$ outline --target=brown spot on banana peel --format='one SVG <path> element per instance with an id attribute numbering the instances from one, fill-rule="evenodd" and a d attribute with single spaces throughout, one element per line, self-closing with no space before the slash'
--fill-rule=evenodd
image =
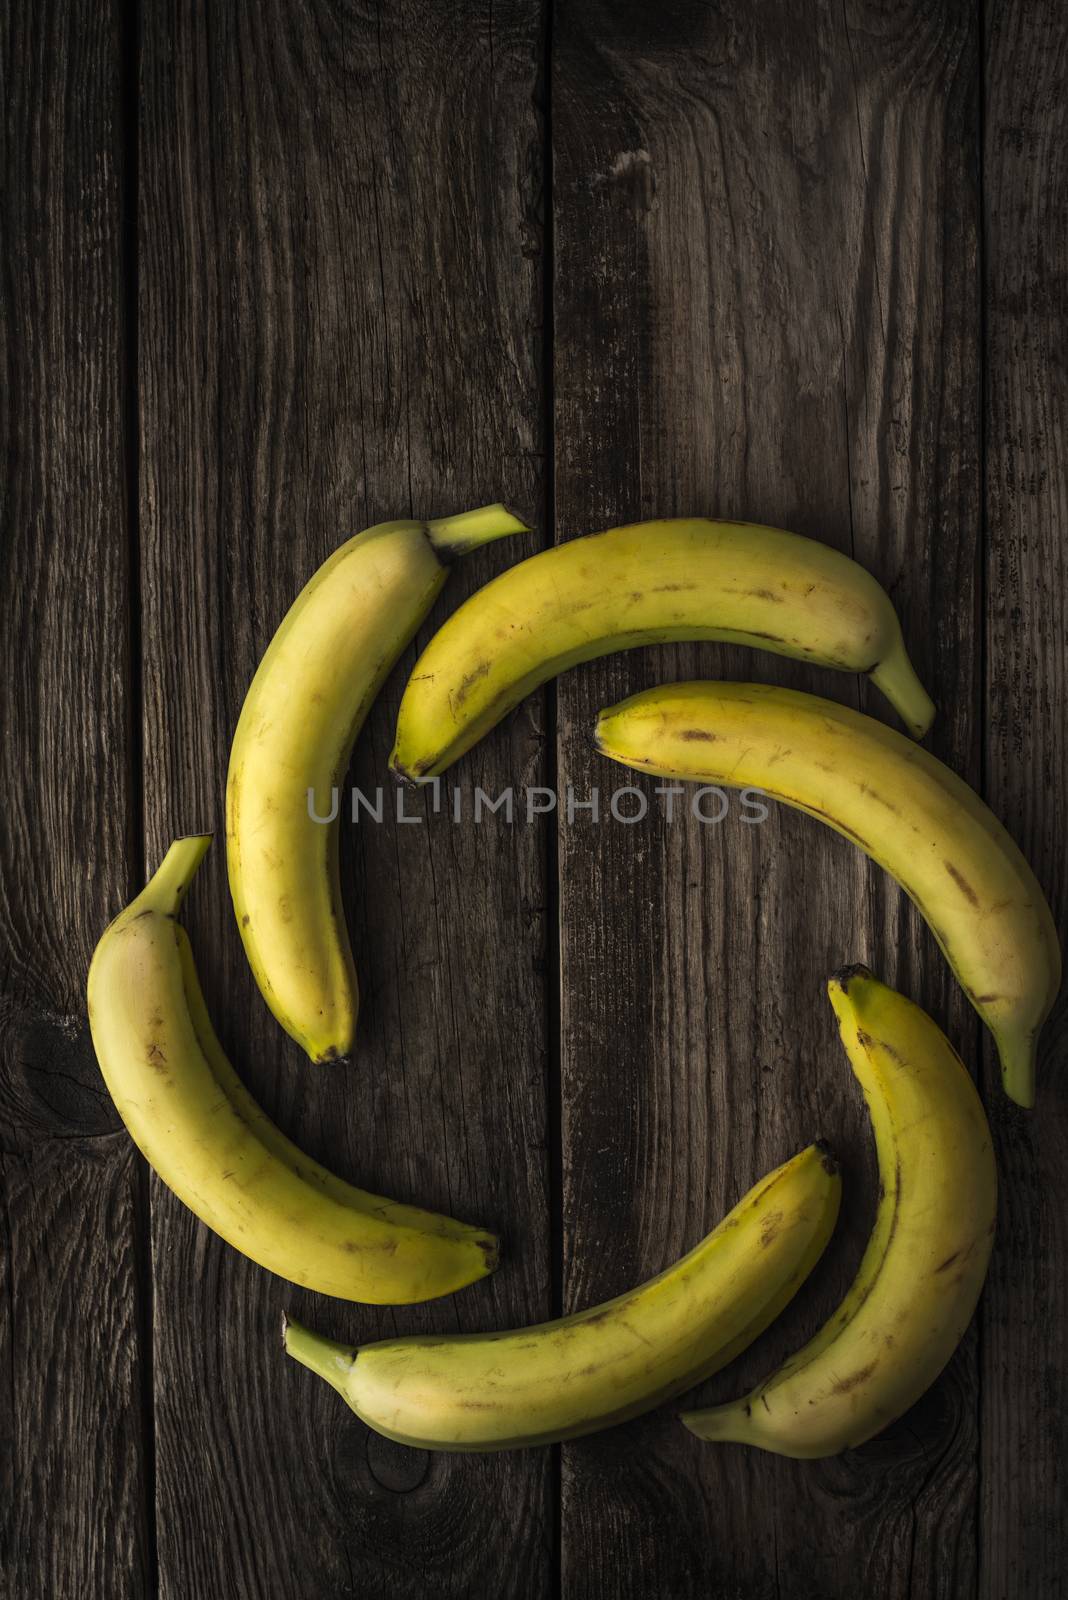
<path id="1" fill-rule="evenodd" d="M 831 1391 L 836 1394 L 845 1394 L 856 1388 L 867 1380 L 877 1368 L 879 1360 L 874 1360 L 866 1366 L 843 1378 L 836 1381 Z"/>
<path id="2" fill-rule="evenodd" d="M 968 881 L 950 861 L 946 860 L 944 864 L 947 872 L 960 889 L 967 899 L 974 907 L 979 908 L 980 900 L 974 889 Z"/>
<path id="3" fill-rule="evenodd" d="M 963 1275 L 963 1269 L 973 1252 L 978 1241 L 973 1238 L 964 1245 L 952 1253 L 934 1269 L 934 1274 L 939 1275 L 949 1270 L 953 1265 L 959 1265 L 962 1270 L 960 1274 L 954 1277 L 954 1283 L 960 1282 Z M 991 1236 L 988 1232 L 987 1237 Z"/>
<path id="4" fill-rule="evenodd" d="M 491 662 L 487 660 L 480 663 L 463 677 L 455 693 L 454 702 L 457 707 L 462 705 L 475 685 L 489 674 L 491 670 Z"/>
<path id="5" fill-rule="evenodd" d="M 872 1036 L 858 1027 L 856 1035 L 859 1044 L 870 1053 L 875 1048 L 880 1049 L 883 1054 L 904 1068 L 909 1064 L 899 1051 L 885 1039 L 876 1041 Z"/>
<path id="6" fill-rule="evenodd" d="M 899 815 L 899 807 L 865 782 L 863 780 L 860 784 L 860 792 L 873 800 L 895 815 Z"/>
<path id="7" fill-rule="evenodd" d="M 720 736 L 708 730 L 696 728 L 689 728 L 678 731 L 678 738 L 685 742 L 692 742 L 696 741 L 712 743 L 717 741 Z"/>
<path id="8" fill-rule="evenodd" d="M 782 1231 L 783 1217 L 783 1211 L 775 1211 L 770 1213 L 762 1220 L 760 1241 L 763 1248 L 769 1248 Z"/>

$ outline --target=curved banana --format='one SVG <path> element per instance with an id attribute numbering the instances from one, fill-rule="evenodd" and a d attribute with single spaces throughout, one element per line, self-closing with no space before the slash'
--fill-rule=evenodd
<path id="1" fill-rule="evenodd" d="M 496 1266 L 497 1244 L 492 1235 L 444 1217 L 367 1194 L 338 1179 L 301 1152 L 275 1127 L 241 1084 L 220 1045 L 208 1017 L 186 933 L 174 919 L 190 882 L 210 842 L 210 835 L 176 840 L 142 893 L 107 928 L 94 953 L 88 980 L 89 1017 L 95 1049 L 107 1087 L 134 1141 L 165 1184 L 209 1227 L 250 1259 L 297 1284 L 346 1299 L 374 1303 L 408 1303 L 444 1295 L 483 1277 Z"/>
<path id="2" fill-rule="evenodd" d="M 875 1225 L 856 1278 L 845 1299 L 813 1340 L 746 1398 L 726 1405 L 682 1414 L 685 1425 L 702 1439 L 741 1442 L 794 1458 L 820 1458 L 863 1443 L 903 1414 L 928 1388 L 952 1356 L 972 1317 L 986 1274 L 995 1228 L 996 1174 L 989 1125 L 970 1077 L 941 1030 L 921 1009 L 856 966 L 835 976 L 828 986 L 846 1050 L 869 1107 L 878 1151 L 881 1193 Z"/>
<path id="3" fill-rule="evenodd" d="M 659 1276 L 617 1299 L 557 1321 L 504 1333 L 395 1339 L 354 1349 L 329 1341 L 290 1321 L 283 1326 L 286 1352 L 330 1382 L 368 1426 L 390 1438 L 419 1448 L 473 1451 L 520 1447 L 575 1437 L 633 1417 L 717 1371 L 756 1338 L 790 1300 L 823 1251 L 836 1220 L 841 1190 L 836 1165 L 824 1145 L 813 1145 L 756 1185 L 700 1245 Z"/>
<path id="4" fill-rule="evenodd" d="M 842 705 L 802 693 L 753 684 L 692 682 L 653 688 L 600 713 L 595 745 L 612 759 L 660 776 L 739 788 L 752 787 L 820 819 L 858 845 L 894 877 L 921 910 L 960 983 L 997 1042 L 1006 1092 L 1023 1107 L 1033 1105 L 1035 1041 L 1060 986 L 1060 951 L 1052 915 L 1029 866 L 996 817 L 961 779 L 922 748 L 884 725 Z"/>
<path id="5" fill-rule="evenodd" d="M 554 546 L 510 568 L 473 595 L 443 624 L 417 662 L 401 702 L 391 766 L 403 778 L 439 774 L 491 729 L 530 692 L 565 668 L 625 648 L 674 640 L 722 640 L 870 675 L 917 738 L 928 729 L 935 710 L 909 662 L 897 617 L 886 592 L 868 572 L 836 549 L 791 533 L 759 525 L 700 519 L 675 519 L 629 525 Z"/>
<path id="6" fill-rule="evenodd" d="M 317 1062 L 348 1056 L 353 1046 L 358 1004 L 357 982 L 340 898 L 337 823 L 318 823 L 310 813 L 329 814 L 331 790 L 340 782 L 361 725 L 386 676 L 428 612 L 447 576 L 447 563 L 469 550 L 526 528 L 505 507 L 497 505 L 431 522 L 395 521 L 369 528 L 338 549 L 306 585 L 281 623 L 254 676 L 235 731 L 227 784 L 227 861 L 232 898 L 247 957 L 264 998 L 280 1024 Z"/>

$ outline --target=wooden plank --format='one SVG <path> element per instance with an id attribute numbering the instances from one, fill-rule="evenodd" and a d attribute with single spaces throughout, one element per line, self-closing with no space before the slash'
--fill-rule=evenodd
<path id="1" fill-rule="evenodd" d="M 1068 123 L 1064 98 L 1068 34 L 1059 4 L 986 6 L 984 161 L 986 363 L 985 388 L 985 507 L 988 529 L 986 612 L 988 729 L 985 748 L 987 797 L 1029 857 L 1051 901 L 1064 946 L 1068 907 L 1063 841 L 1063 800 L 1068 762 L 1063 710 L 1068 683 L 1065 528 L 1068 523 L 1068 383 L 1065 339 L 1068 191 L 1063 152 Z M 1068 1595 L 1065 1554 L 1068 1367 L 1062 1331 L 1068 1314 L 1068 1114 L 1058 1081 L 1067 1048 L 1063 999 L 1044 1031 L 1036 1111 L 1020 1112 L 998 1094 L 996 1060 L 987 1059 L 987 1103 L 993 1108 L 1001 1185 L 999 1237 L 983 1307 L 982 1531 L 979 1594 L 986 1600 L 1019 1595 Z"/>
<path id="2" fill-rule="evenodd" d="M 143 38 L 140 195 L 147 829 L 152 861 L 178 829 L 220 827 L 229 739 L 255 663 L 300 585 L 345 535 L 386 517 L 447 512 L 505 497 L 530 516 L 543 512 L 537 365 L 540 312 L 538 14 L 522 4 L 427 6 L 147 6 Z M 440 1305 L 381 1313 L 299 1294 L 223 1247 L 158 1188 L 153 1195 L 161 1588 L 163 1596 L 540 1595 L 548 1591 L 551 1545 L 548 1458 L 431 1457 L 384 1444 L 278 1350 L 283 1305 L 332 1335 L 365 1340 L 397 1331 L 490 1327 L 544 1316 L 550 1303 L 545 1138 L 544 843 L 533 829 L 455 826 L 443 815 L 424 825 L 344 830 L 344 881 L 364 999 L 355 1068 L 314 1070 L 274 1024 L 250 981 L 228 903 L 221 838 L 191 899 L 189 923 L 219 1031 L 245 1079 L 297 1142 L 363 1185 L 507 1230 L 507 1258 L 493 1281 Z M 543 767 L 542 705 L 537 701 L 465 767 L 465 785 L 537 782 Z M 352 775 L 366 791 L 383 782 L 408 656 L 382 697 L 361 740 Z M 538 540 L 467 560 L 446 590 L 446 607 Z"/>
<path id="3" fill-rule="evenodd" d="M 0 782 L 5 802 L 0 844 L 0 1299 L 0 1359 L 5 1375 L 0 1413 L 0 1585 L 12 1597 L 149 1594 L 152 1578 L 152 1534 L 137 1265 L 138 1173 L 133 1152 L 99 1078 L 85 1015 L 84 983 L 92 948 L 139 870 L 130 847 L 131 669 L 123 409 L 127 389 L 123 233 L 124 138 L 121 6 L 49 2 L 9 7 L 0 36 L 0 79 L 6 91 L 0 155 L 5 177 L 0 203 L 4 266 L 0 302 L 3 383 L 0 387 L 0 685 Z"/>
<path id="4" fill-rule="evenodd" d="M 579 0 L 558 14 L 553 81 L 557 537 L 653 514 L 722 514 L 787 526 L 853 552 L 891 589 L 918 667 L 943 708 L 931 745 L 968 777 L 978 778 L 980 680 L 978 655 L 977 38 L 970 7 L 727 4 L 648 7 Z M 791 812 L 747 828 L 736 811 L 718 828 L 657 818 L 637 826 L 560 827 L 565 1297 L 571 1307 L 590 1303 L 658 1270 L 692 1245 L 761 1174 L 820 1133 L 844 1155 L 846 1200 L 840 1238 L 808 1291 L 750 1354 L 699 1393 L 708 1402 L 741 1392 L 819 1325 L 854 1272 L 874 1207 L 869 1131 L 838 1045 L 822 986 L 835 966 L 860 958 L 930 1007 L 973 1061 L 978 1031 L 931 940 L 897 890 L 841 841 Z M 666 1410 L 626 1430 L 563 1448 L 563 1588 L 566 1596 L 855 1596 L 858 1592 L 955 1597 L 974 1589 L 977 1497 L 975 1336 L 928 1399 L 880 1440 L 839 1460 L 804 1464 L 696 1442 Z M 609 788 L 619 779 L 586 749 L 596 709 L 646 684 L 689 676 L 751 677 L 830 694 L 892 721 L 888 707 L 850 680 L 742 651 L 686 645 L 576 669 L 558 687 L 560 784 Z"/>

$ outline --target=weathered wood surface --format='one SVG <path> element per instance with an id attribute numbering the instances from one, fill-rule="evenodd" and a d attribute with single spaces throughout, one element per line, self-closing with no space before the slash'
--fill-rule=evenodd
<path id="1" fill-rule="evenodd" d="M 985 327 L 986 694 L 985 793 L 1032 861 L 1053 907 L 1064 948 L 1068 940 L 1068 875 L 1065 868 L 1065 797 L 1068 774 L 1065 703 L 1068 673 L 1068 176 L 1063 156 L 1068 129 L 1068 29 L 1058 4 L 987 5 L 984 74 Z M 987 1050 L 984 1084 L 994 1127 L 1000 1177 L 999 1241 L 981 1308 L 982 1426 L 979 1586 L 981 1600 L 1068 1595 L 1068 1493 L 1068 1101 L 1065 1088 L 1066 1020 L 1063 995 L 1044 1033 L 1036 1114 L 1020 1113 L 997 1093 L 997 1059 Z"/>
<path id="2" fill-rule="evenodd" d="M 123 57 L 119 6 L 50 3 L 14 9 L 0 30 L 2 189 L 0 193 L 0 341 L 4 376 L 0 386 L 0 759 L 3 820 L 0 829 L 0 1286 L 0 1592 L 19 1597 L 146 1593 L 153 1579 L 143 1388 L 146 1374 L 136 1256 L 145 1236 L 142 1185 L 135 1156 L 101 1083 L 88 1033 L 83 984 L 98 933 L 141 873 L 132 837 L 130 648 L 124 414 L 129 387 L 123 235 Z"/>
<path id="3" fill-rule="evenodd" d="M 388 517 L 442 513 L 505 497 L 542 523 L 539 396 L 537 21 L 521 4 L 482 11 L 439 3 L 395 18 L 377 9 L 246 6 L 147 9 L 141 65 L 141 491 L 147 847 L 154 862 L 175 832 L 214 827 L 220 836 L 187 918 L 220 1034 L 245 1078 L 295 1140 L 365 1187 L 505 1230 L 508 1258 L 494 1279 L 443 1304 L 382 1312 L 327 1302 L 272 1279 L 207 1234 L 160 1185 L 152 1189 L 160 1587 L 173 1600 L 193 1595 L 540 1594 L 547 1591 L 550 1509 L 547 1459 L 419 1456 L 381 1442 L 278 1349 L 282 1307 L 351 1341 L 431 1328 L 468 1329 L 535 1320 L 549 1312 L 545 1130 L 544 851 L 532 831 L 434 825 L 345 828 L 345 886 L 363 998 L 357 1061 L 350 1069 L 316 1070 L 280 1032 L 252 985 L 229 906 L 221 832 L 228 745 L 253 668 L 294 595 L 343 535 Z M 490 787 L 541 767 L 544 741 L 536 703 L 474 765 Z M 358 748 L 353 777 L 366 791 L 383 782 L 408 655 L 376 707 Z M 447 605 L 520 553 L 498 544 L 450 578 Z"/>
<path id="4" fill-rule="evenodd" d="M 920 670 L 944 707 L 932 746 L 964 774 L 978 778 L 980 686 L 976 620 L 979 524 L 976 139 L 977 29 L 969 7 L 763 7 L 606 7 L 592 1 L 561 9 L 554 68 L 556 473 L 557 535 L 655 514 L 713 513 L 792 527 L 855 553 L 891 590 Z M 974 1060 L 977 1030 L 918 916 L 858 853 L 808 820 L 777 810 L 763 827 L 746 826 L 737 810 L 717 829 L 686 820 L 567 830 L 561 836 L 565 1269 L 568 1304 L 589 1302 L 659 1269 L 692 1245 L 761 1174 L 822 1133 L 845 1158 L 843 1238 L 826 1269 L 760 1344 L 705 1390 L 710 1400 L 739 1393 L 818 1324 L 848 1282 L 874 1205 L 866 1121 L 840 1049 L 822 985 L 836 966 L 859 958 L 930 1006 Z M 667 1409 L 632 1428 L 626 1449 L 610 1436 L 565 1449 L 562 1528 L 565 1592 L 575 1595 L 853 1595 L 860 1591 L 951 1596 L 974 1588 L 977 1486 L 977 1367 L 971 1338 L 934 1395 L 874 1445 L 832 1463 L 793 1463 L 691 1439 Z M 695 676 L 752 677 L 857 700 L 856 682 L 751 653 L 708 646 L 665 649 L 588 666 L 559 684 L 561 781 L 612 786 L 621 776 L 588 752 L 587 733 L 598 707 L 652 682 Z M 863 708 L 893 720 L 873 691 Z"/>
<path id="5" fill-rule="evenodd" d="M 1039 1112 L 1008 1108 L 984 1059 L 1002 1169 L 1002 1233 L 979 1320 L 944 1378 L 909 1416 L 866 1449 L 824 1463 L 791 1463 L 691 1439 L 672 1408 L 597 1439 L 504 1457 L 432 1457 L 386 1445 L 280 1354 L 276 1332 L 284 1304 L 328 1333 L 503 1326 L 611 1294 L 672 1261 L 761 1174 L 818 1133 L 846 1162 L 847 1207 L 836 1248 L 792 1309 L 731 1371 L 700 1392 L 724 1399 L 760 1374 L 821 1320 L 858 1259 L 872 1210 L 871 1151 L 822 988 L 843 960 L 866 959 L 947 1026 L 975 1069 L 981 1065 L 976 1022 L 903 897 L 844 843 L 811 821 L 456 826 L 441 817 L 345 830 L 344 883 L 364 996 L 358 1064 L 350 1072 L 313 1070 L 273 1023 L 251 983 L 228 906 L 220 823 L 229 738 L 258 655 L 305 577 L 345 533 L 389 515 L 452 510 L 503 496 L 533 519 L 538 533 L 465 562 L 432 617 L 537 544 L 629 518 L 688 511 L 748 516 L 813 534 L 853 552 L 888 585 L 940 712 L 931 746 L 982 786 L 1032 859 L 1064 926 L 1059 806 L 1065 780 L 1065 201 L 1062 150 L 1068 25 L 1053 4 L 15 6 L 0 34 L 4 828 L 0 844 L 0 1593 L 80 1599 L 352 1595 L 1044 1600 L 1064 1593 L 1065 1313 L 1063 1014 L 1049 1027 Z M 502 1229 L 508 1254 L 498 1274 L 451 1302 L 387 1314 L 303 1295 L 237 1257 L 145 1178 L 97 1078 L 83 1014 L 84 976 L 94 938 L 177 831 L 220 833 L 186 916 L 223 1043 L 287 1132 L 337 1169 L 370 1186 Z M 621 772 L 589 751 L 585 735 L 600 706 L 656 679 L 698 674 L 765 679 L 834 695 L 892 721 L 885 702 L 853 680 L 738 650 L 675 647 L 578 669 L 528 704 L 456 769 L 466 794 L 527 781 L 605 802 Z M 406 665 L 398 667 L 359 744 L 351 778 L 383 783 Z"/>

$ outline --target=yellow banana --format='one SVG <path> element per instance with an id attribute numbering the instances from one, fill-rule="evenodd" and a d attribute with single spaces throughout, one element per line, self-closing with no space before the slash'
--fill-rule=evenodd
<path id="1" fill-rule="evenodd" d="M 142 893 L 108 926 L 95 951 L 88 978 L 89 1015 L 95 1049 L 107 1087 L 134 1141 L 165 1184 L 205 1223 L 241 1253 L 294 1283 L 342 1298 L 372 1303 L 408 1303 L 444 1295 L 487 1275 L 497 1263 L 494 1236 L 444 1217 L 365 1193 L 340 1180 L 299 1151 L 267 1117 L 238 1080 L 214 1033 L 202 996 L 187 935 L 175 919 L 182 900 L 210 842 L 210 835 L 176 840 Z"/>
<path id="2" fill-rule="evenodd" d="M 895 878 L 921 910 L 959 981 L 997 1042 L 1006 1092 L 1023 1107 L 1033 1105 L 1036 1040 L 1060 985 L 1060 951 L 1052 915 L 1030 868 L 1002 825 L 964 782 L 929 753 L 886 726 L 842 705 L 797 692 L 750 684 L 693 682 L 653 688 L 601 713 L 594 738 L 598 748 L 616 761 L 665 777 L 740 788 L 752 787 L 822 820 L 859 846 Z"/>
<path id="3" fill-rule="evenodd" d="M 448 1450 L 492 1450 L 533 1445 L 577 1436 L 633 1417 L 717 1371 L 756 1338 L 790 1300 L 819 1257 L 833 1229 L 841 1196 L 837 1167 L 824 1145 L 813 1145 L 779 1168 L 748 1193 L 713 1233 L 675 1265 L 637 1289 L 614 1300 L 557 1321 L 504 1333 L 395 1339 L 355 1349 L 327 1340 L 290 1321 L 284 1325 L 286 1351 L 333 1385 L 359 1417 L 379 1433 L 414 1447 Z"/>
<path id="4" fill-rule="evenodd" d="M 868 673 L 917 738 L 928 729 L 935 710 L 909 662 L 897 617 L 886 592 L 868 572 L 836 549 L 791 533 L 759 525 L 702 519 L 673 519 L 630 525 L 566 542 L 513 566 L 477 592 L 443 624 L 419 659 L 401 701 L 391 767 L 409 778 L 440 774 L 534 689 L 569 666 L 625 648 L 675 640 L 718 640 L 760 648 L 852 672 Z"/>
<path id="5" fill-rule="evenodd" d="M 863 1443 L 903 1414 L 930 1386 L 953 1354 L 970 1321 L 985 1278 L 995 1226 L 996 1172 L 988 1123 L 971 1079 L 940 1028 L 918 1007 L 858 966 L 835 976 L 828 986 L 852 1068 L 864 1091 L 877 1140 L 881 1192 L 875 1225 L 856 1279 L 841 1305 L 811 1342 L 742 1401 L 682 1415 L 687 1428 L 704 1439 L 746 1443 L 790 1457 L 820 1458 Z"/>
<path id="6" fill-rule="evenodd" d="M 347 1056 L 353 1047 L 358 1004 L 357 982 L 340 899 L 337 824 L 317 822 L 310 813 L 329 816 L 331 791 L 344 774 L 359 729 L 384 679 L 426 615 L 445 581 L 448 563 L 468 550 L 525 528 L 501 505 L 427 522 L 395 521 L 371 527 L 344 544 L 313 576 L 282 621 L 254 676 L 234 734 L 227 785 L 227 860 L 232 899 L 247 956 L 265 1000 L 281 1025 L 317 1062 Z"/>

